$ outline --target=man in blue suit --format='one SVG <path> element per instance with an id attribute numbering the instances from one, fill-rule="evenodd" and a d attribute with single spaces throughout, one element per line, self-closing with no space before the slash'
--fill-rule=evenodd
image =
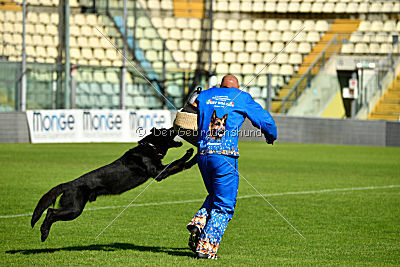
<path id="1" fill-rule="evenodd" d="M 222 80 L 220 87 L 213 87 L 200 93 L 193 105 L 198 108 L 199 123 L 198 128 L 199 132 L 198 143 L 198 165 L 208 192 L 208 196 L 187 227 L 190 233 L 189 246 L 196 254 L 197 258 L 203 258 L 216 259 L 216 254 L 225 230 L 234 213 L 239 182 L 238 163 L 239 152 L 238 145 L 238 132 L 245 119 L 249 118 L 253 125 L 261 130 L 265 137 L 268 144 L 272 144 L 277 138 L 277 128 L 271 115 L 252 99 L 251 95 L 240 90 L 237 78 L 232 75 L 226 75 Z"/>

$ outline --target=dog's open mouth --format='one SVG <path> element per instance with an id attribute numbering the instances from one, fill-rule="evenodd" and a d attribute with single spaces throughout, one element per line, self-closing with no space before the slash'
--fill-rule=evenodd
<path id="1" fill-rule="evenodd" d="M 212 136 L 219 138 L 222 138 L 224 135 L 225 134 L 225 130 L 218 129 L 214 129 L 212 133 Z"/>

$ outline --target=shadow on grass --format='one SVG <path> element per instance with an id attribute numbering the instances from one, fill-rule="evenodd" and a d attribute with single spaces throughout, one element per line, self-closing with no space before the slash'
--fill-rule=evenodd
<path id="1" fill-rule="evenodd" d="M 9 250 L 5 253 L 11 254 L 15 254 L 20 253 L 26 255 L 45 253 L 53 253 L 59 251 L 106 251 L 129 250 L 133 250 L 147 252 L 161 253 L 165 253 L 176 256 L 180 256 L 195 257 L 194 253 L 188 251 L 188 248 L 171 248 L 167 247 L 145 246 L 137 245 L 126 243 L 113 243 L 109 244 L 99 244 L 83 246 L 73 246 L 58 248 L 36 249 Z"/>

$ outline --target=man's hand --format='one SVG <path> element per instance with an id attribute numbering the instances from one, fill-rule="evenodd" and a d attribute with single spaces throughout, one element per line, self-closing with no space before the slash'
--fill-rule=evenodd
<path id="1" fill-rule="evenodd" d="M 268 144 L 272 144 L 272 146 L 275 140 L 273 136 L 267 133 L 264 133 L 264 138 L 265 136 L 266 141 Z"/>

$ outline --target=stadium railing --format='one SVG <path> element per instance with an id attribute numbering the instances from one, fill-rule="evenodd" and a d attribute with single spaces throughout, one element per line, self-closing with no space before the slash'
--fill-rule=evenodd
<path id="1" fill-rule="evenodd" d="M 322 52 L 318 56 L 314 61 L 308 68 L 306 72 L 302 74 L 300 78 L 296 83 L 290 90 L 286 97 L 282 100 L 281 109 L 281 113 L 283 114 L 287 113 L 290 108 L 294 105 L 303 91 L 310 86 L 312 80 L 320 71 L 325 65 L 327 61 L 331 55 L 339 52 L 341 45 L 340 46 L 341 39 L 338 34 L 329 41 Z"/>

